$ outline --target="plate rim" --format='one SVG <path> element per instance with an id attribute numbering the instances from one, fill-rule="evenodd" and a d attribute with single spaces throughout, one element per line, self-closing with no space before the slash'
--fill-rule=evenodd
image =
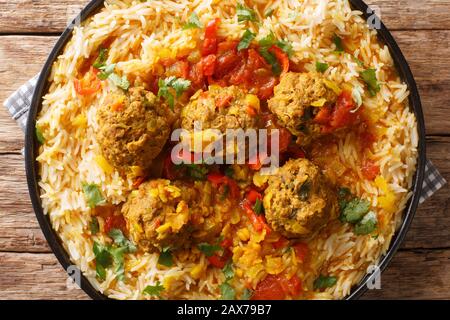
<path id="1" fill-rule="evenodd" d="M 33 208 L 40 227 L 52 251 L 66 273 L 69 266 L 74 266 L 68 254 L 52 226 L 48 216 L 44 214 L 40 198 L 38 169 L 37 158 L 38 144 L 35 133 L 35 124 L 38 111 L 41 107 L 42 98 L 49 85 L 47 80 L 54 62 L 61 53 L 72 34 L 72 26 L 77 21 L 83 21 L 96 12 L 103 4 L 104 0 L 91 0 L 80 13 L 63 32 L 51 51 L 41 71 L 37 81 L 30 107 L 27 122 L 25 140 L 25 164 L 27 184 Z M 413 193 L 403 212 L 403 220 L 400 227 L 396 231 L 391 241 L 388 251 L 380 260 L 378 264 L 381 273 L 386 269 L 402 243 L 412 222 L 418 206 L 424 178 L 426 159 L 426 139 L 424 119 L 420 95 L 414 78 L 408 63 L 392 35 L 381 21 L 381 28 L 377 31 L 379 39 L 388 46 L 398 72 L 403 81 L 407 83 L 410 92 L 409 101 L 410 110 L 415 114 L 419 138 L 418 147 L 417 165 L 411 190 Z M 93 286 L 80 270 L 80 288 L 91 298 L 95 300 L 111 300 Z M 344 299 L 348 300 L 357 299 L 368 290 L 367 283 L 372 280 L 373 275 L 366 274 Z M 362 12 L 365 20 L 372 14 L 368 9 L 367 4 L 361 0 L 348 0 L 353 8 Z"/>

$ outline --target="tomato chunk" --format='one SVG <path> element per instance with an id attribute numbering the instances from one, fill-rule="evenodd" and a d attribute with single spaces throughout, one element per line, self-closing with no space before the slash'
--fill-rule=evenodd
<path id="1" fill-rule="evenodd" d="M 101 87 L 101 81 L 97 77 L 98 70 L 91 67 L 90 71 L 84 75 L 85 76 L 81 79 L 74 79 L 74 87 L 76 92 L 80 95 L 87 96 L 87 95 L 91 95 L 98 91 Z"/>
<path id="2" fill-rule="evenodd" d="M 380 174 L 380 167 L 370 160 L 365 160 L 362 165 L 361 170 L 365 178 L 372 181 Z"/>
<path id="3" fill-rule="evenodd" d="M 295 275 L 289 279 L 282 275 L 268 275 L 258 284 L 254 293 L 251 300 L 284 300 L 287 296 L 296 297 L 302 292 L 302 285 L 300 279 Z"/>
<path id="4" fill-rule="evenodd" d="M 216 18 L 210 21 L 209 21 L 206 27 L 205 32 L 205 38 L 203 43 L 201 52 L 203 56 L 208 56 L 208 55 L 217 53 L 217 46 L 218 42 L 217 35 L 218 26 L 220 22 L 220 18 Z"/>

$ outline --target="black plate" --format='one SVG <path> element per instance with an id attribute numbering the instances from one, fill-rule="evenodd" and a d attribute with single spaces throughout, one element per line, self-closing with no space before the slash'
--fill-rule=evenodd
<path id="1" fill-rule="evenodd" d="M 30 108 L 27 125 L 25 147 L 25 160 L 28 186 L 33 207 L 40 226 L 49 244 L 58 260 L 66 271 L 72 263 L 61 243 L 58 236 L 52 227 L 48 217 L 43 213 L 38 184 L 39 179 L 36 159 L 38 150 L 38 144 L 35 133 L 36 117 L 41 107 L 42 98 L 49 86 L 47 79 L 51 71 L 52 64 L 61 53 L 71 36 L 72 29 L 67 28 L 60 37 L 50 54 L 39 77 Z M 424 175 L 426 157 L 424 120 L 419 93 L 414 79 L 408 64 L 394 39 L 385 26 L 381 23 L 381 27 L 378 31 L 379 39 L 388 46 L 401 78 L 407 83 L 410 93 L 409 99 L 410 107 L 417 119 L 419 138 L 418 152 L 419 152 L 417 169 L 413 183 L 413 195 L 406 207 L 404 214 L 404 219 L 401 226 L 393 238 L 387 254 L 381 260 L 379 265 L 381 272 L 386 268 L 404 239 L 415 214 L 419 201 Z M 85 7 L 74 21 L 83 21 L 102 7 L 103 0 L 93 0 Z M 81 279 L 81 287 L 92 299 L 106 299 L 108 298 L 96 290 L 82 274 Z M 354 287 L 346 299 L 355 299 L 361 296 L 367 289 L 366 283 L 371 280 L 371 276 L 366 275 L 358 285 Z M 367 6 L 362 0 L 350 0 L 353 8 L 362 11 L 366 19 L 369 15 L 367 11 Z"/>

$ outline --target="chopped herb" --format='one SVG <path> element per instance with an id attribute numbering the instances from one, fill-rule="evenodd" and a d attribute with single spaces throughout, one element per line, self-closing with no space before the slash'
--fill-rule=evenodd
<path id="1" fill-rule="evenodd" d="M 129 240 L 125 237 L 120 229 L 111 229 L 109 233 L 109 235 L 114 241 L 114 243 L 122 247 L 126 248 L 128 252 L 135 252 L 137 249 L 135 245 Z"/>
<path id="2" fill-rule="evenodd" d="M 95 184 L 91 184 L 83 183 L 82 187 L 87 203 L 90 208 L 95 208 L 97 205 L 102 204 L 106 201 L 105 200 L 100 191 L 99 187 Z"/>
<path id="3" fill-rule="evenodd" d="M 248 28 L 244 33 L 237 47 L 237 50 L 240 51 L 249 47 L 254 38 L 255 38 L 256 34 L 251 32 Z"/>
<path id="4" fill-rule="evenodd" d="M 337 283 L 337 278 L 333 276 L 326 276 L 320 275 L 314 282 L 314 288 L 315 290 L 319 289 L 323 289 L 327 288 L 332 287 Z"/>
<path id="5" fill-rule="evenodd" d="M 95 256 L 96 268 L 96 274 L 99 279 L 104 280 L 106 277 L 106 268 L 108 268 L 112 265 L 113 259 L 110 252 L 109 252 L 108 248 L 94 241 L 93 250 Z"/>
<path id="6" fill-rule="evenodd" d="M 237 4 L 236 13 L 238 18 L 238 22 L 253 21 L 251 22 L 257 21 L 257 19 L 255 11 L 247 7 L 240 3 Z"/>
<path id="7" fill-rule="evenodd" d="M 161 293 L 165 290 L 164 285 L 163 287 L 159 281 L 157 281 L 155 285 L 149 285 L 145 287 L 142 293 L 146 295 L 160 297 Z"/>
<path id="8" fill-rule="evenodd" d="M 275 9 L 271 7 L 269 8 L 264 12 L 264 16 L 267 17 L 271 17 L 273 14 L 275 10 Z"/>
<path id="9" fill-rule="evenodd" d="M 40 144 L 44 144 L 45 143 L 45 139 L 41 130 L 38 125 L 37 127 L 37 124 L 35 128 L 36 136 L 37 139 Z"/>
<path id="10" fill-rule="evenodd" d="M 280 40 L 276 38 L 276 37 L 272 30 L 270 33 L 263 38 L 259 40 L 258 44 L 262 49 L 266 49 L 267 50 L 274 45 L 278 47 L 283 51 L 290 57 L 288 58 L 292 57 L 294 51 L 292 45 L 289 41 L 284 39 Z"/>
<path id="11" fill-rule="evenodd" d="M 232 279 L 234 276 L 234 271 L 232 266 L 232 262 L 230 260 L 224 267 L 222 270 L 222 271 L 224 274 L 227 281 Z"/>
<path id="12" fill-rule="evenodd" d="M 213 256 L 216 252 L 222 250 L 221 246 L 217 244 L 215 245 L 211 245 L 207 243 L 201 243 L 199 244 L 198 245 L 198 249 L 208 257 L 209 257 Z"/>
<path id="13" fill-rule="evenodd" d="M 113 82 L 113 84 L 120 88 L 121 88 L 124 90 L 128 90 L 130 84 L 126 76 L 121 77 L 114 73 L 111 73 L 108 78 L 109 79 Z"/>
<path id="14" fill-rule="evenodd" d="M 254 210 L 255 214 L 260 215 L 264 213 L 264 209 L 262 201 L 258 198 L 257 198 L 253 207 L 253 212 Z"/>
<path id="15" fill-rule="evenodd" d="M 299 189 L 298 193 L 300 200 L 305 201 L 309 198 L 309 196 L 311 188 L 311 182 L 310 180 L 306 180 Z"/>
<path id="16" fill-rule="evenodd" d="M 225 177 L 226 176 L 230 178 L 233 178 L 234 172 L 234 171 L 233 167 L 229 166 L 224 170 Z"/>
<path id="17" fill-rule="evenodd" d="M 291 44 L 286 40 L 277 40 L 273 32 L 270 32 L 268 35 L 261 39 L 260 39 L 258 43 L 260 47 L 259 52 L 262 57 L 272 66 L 272 70 L 275 75 L 279 75 L 281 72 L 281 67 L 277 59 L 274 54 L 268 51 L 274 45 L 278 47 L 283 51 L 290 57 L 291 57 L 293 53 L 293 49 Z"/>
<path id="18" fill-rule="evenodd" d="M 175 98 L 171 90 L 172 89 L 174 90 L 177 98 L 181 96 L 191 85 L 191 81 L 181 78 L 177 78 L 173 76 L 163 79 L 159 79 L 158 84 L 159 88 L 158 93 L 158 97 L 163 97 L 168 103 L 171 109 L 173 110 Z"/>
<path id="19" fill-rule="evenodd" d="M 102 71 L 99 73 L 98 73 L 97 77 L 102 80 L 106 80 L 114 71 L 116 64 L 111 64 L 106 66 L 104 65 L 98 68 Z"/>
<path id="20" fill-rule="evenodd" d="M 221 299 L 224 300 L 234 300 L 235 298 L 235 291 L 228 282 L 224 282 L 226 283 L 223 283 L 219 286 L 221 291 Z"/>
<path id="21" fill-rule="evenodd" d="M 169 247 L 164 247 L 166 248 L 163 248 L 158 259 L 158 264 L 168 267 L 171 267 L 173 264 L 173 259 L 172 254 Z"/>
<path id="22" fill-rule="evenodd" d="M 183 26 L 183 30 L 198 28 L 202 28 L 202 25 L 199 19 L 199 18 L 195 12 L 193 12 L 190 16 L 187 23 Z"/>
<path id="23" fill-rule="evenodd" d="M 203 181 L 206 180 L 206 177 L 209 172 L 209 169 L 203 165 L 195 164 L 188 164 L 182 163 L 177 165 L 176 166 L 177 169 L 186 169 L 186 172 L 189 177 L 195 180 Z"/>
<path id="24" fill-rule="evenodd" d="M 262 57 L 272 66 L 272 72 L 276 75 L 282 74 L 281 73 L 281 67 L 278 61 L 274 55 L 267 50 L 269 49 L 261 48 L 260 48 L 259 52 Z"/>
<path id="25" fill-rule="evenodd" d="M 368 69 L 362 72 L 361 71 L 361 76 L 367 85 L 368 89 L 368 90 L 371 96 L 375 96 L 377 92 L 379 92 L 381 89 L 376 77 L 376 70 L 374 69 Z"/>
<path id="26" fill-rule="evenodd" d="M 326 63 L 316 62 L 316 68 L 317 72 L 324 73 L 329 67 L 330 66 Z"/>
<path id="27" fill-rule="evenodd" d="M 277 40 L 274 33 L 271 31 L 269 34 L 264 37 L 265 38 L 260 39 L 258 43 L 261 48 L 269 49 L 271 46 L 275 45 Z"/>
<path id="28" fill-rule="evenodd" d="M 370 205 L 369 201 L 363 199 L 355 198 L 348 202 L 342 212 L 342 215 L 343 221 L 351 223 L 356 223 L 360 221 L 369 210 L 370 209 Z"/>
<path id="29" fill-rule="evenodd" d="M 279 40 L 276 42 L 276 46 L 278 47 L 287 54 L 290 59 L 293 56 L 294 52 L 292 44 L 287 40 L 281 39 L 283 40 Z"/>
<path id="30" fill-rule="evenodd" d="M 99 231 L 99 223 L 97 217 L 94 216 L 91 220 L 89 224 L 91 233 L 92 235 L 96 235 Z"/>
<path id="31" fill-rule="evenodd" d="M 377 218 L 375 213 L 371 211 L 371 212 L 367 213 L 362 220 L 355 225 L 354 229 L 354 233 L 358 235 L 366 235 L 371 233 L 376 229 L 377 225 Z"/>
<path id="32" fill-rule="evenodd" d="M 340 53 L 344 51 L 344 48 L 342 38 L 341 38 L 336 34 L 334 34 L 333 41 L 336 47 L 336 52 Z"/>
<path id="33" fill-rule="evenodd" d="M 105 65 L 106 59 L 107 59 L 108 49 L 104 48 L 100 48 L 98 57 L 96 59 L 94 63 L 93 62 L 93 67 L 99 69 Z"/>
<path id="34" fill-rule="evenodd" d="M 124 277 L 124 254 L 128 252 L 129 252 L 127 247 L 111 247 L 109 250 L 114 262 L 115 268 L 114 272 L 115 272 L 118 279 L 119 280 L 123 281 Z"/>
<path id="35" fill-rule="evenodd" d="M 115 246 L 107 245 L 107 246 L 94 242 L 93 251 L 95 256 L 97 276 L 101 279 L 104 280 L 106 276 L 106 268 L 112 267 L 113 263 L 115 267 L 114 271 L 118 279 L 122 281 L 124 278 L 124 254 L 127 253 L 132 252 L 130 246 Z"/>
<path id="36" fill-rule="evenodd" d="M 241 296 L 241 300 L 250 300 L 253 294 L 253 291 L 247 288 L 245 289 L 244 289 Z"/>

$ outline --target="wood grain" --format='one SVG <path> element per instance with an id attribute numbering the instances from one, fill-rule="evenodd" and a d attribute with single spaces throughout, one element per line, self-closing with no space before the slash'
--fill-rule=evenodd
<path id="1" fill-rule="evenodd" d="M 450 250 L 418 250 L 414 251 L 402 251 L 397 253 L 388 269 L 381 275 L 381 290 L 370 290 L 362 297 L 366 299 L 448 299 L 448 284 L 450 280 L 450 274 L 447 269 L 450 262 Z M 67 276 L 63 269 L 57 261 L 53 254 L 49 253 L 40 254 L 0 252 L 0 297 L 11 299 L 28 299 L 32 297 L 43 299 L 88 299 L 87 295 L 79 289 L 70 289 L 66 287 Z"/>
<path id="2" fill-rule="evenodd" d="M 60 1 L 52 0 L 0 0 L 0 6 L 2 9 L 0 12 L 0 33 L 7 34 L 30 33 L 61 33 L 66 27 L 77 15 L 85 5 L 91 1 L 87 0 L 64 0 Z"/>
<path id="3" fill-rule="evenodd" d="M 362 297 L 365 299 L 449 299 L 449 289 L 450 274 L 448 271 L 450 263 L 450 250 L 414 250 L 412 251 L 402 251 L 397 253 L 387 270 L 381 276 L 381 290 L 370 290 Z"/>
<path id="4" fill-rule="evenodd" d="M 89 0 L 66 0 L 58 1 L 54 0 L 50 1 L 46 0 L 0 0 L 0 33 L 7 34 L 30 33 L 61 33 Z M 366 2 L 372 6 L 376 6 L 380 8 L 382 21 L 392 30 L 417 29 L 450 29 L 450 18 L 448 14 L 448 9 L 450 6 L 450 0 L 402 0 L 398 1 L 384 0 L 370 0 Z"/>
<path id="5" fill-rule="evenodd" d="M 0 252 L 0 297 L 11 299 L 29 299 L 33 297 L 41 299 L 90 299 L 82 290 L 77 287 L 66 287 L 67 275 L 53 254 L 49 253 L 43 254 Z"/>

